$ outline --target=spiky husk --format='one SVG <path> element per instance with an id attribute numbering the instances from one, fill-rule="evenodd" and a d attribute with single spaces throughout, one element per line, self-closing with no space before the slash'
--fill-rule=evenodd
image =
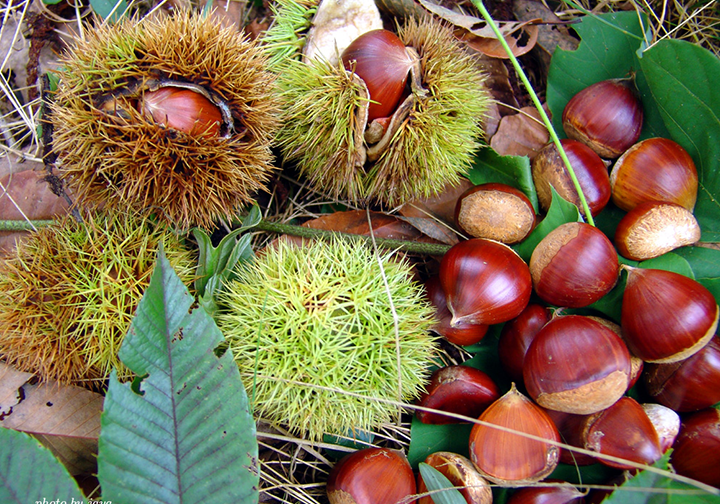
<path id="1" fill-rule="evenodd" d="M 491 98 L 484 84 L 484 75 L 472 57 L 465 52 L 454 38 L 451 29 L 428 17 L 422 20 L 409 19 L 397 34 L 405 44 L 416 49 L 421 57 L 423 86 L 429 91 L 426 96 L 417 95 L 417 101 L 408 118 L 394 136 L 390 146 L 376 161 L 358 165 L 353 128 L 357 126 L 356 111 L 363 100 L 359 86 L 352 87 L 344 69 L 324 64 L 309 64 L 293 61 L 283 67 L 278 83 L 281 89 L 282 112 L 278 143 L 284 158 L 297 163 L 300 171 L 314 188 L 337 199 L 346 199 L 360 203 L 376 202 L 388 206 L 398 205 L 414 199 L 433 196 L 448 184 L 456 183 L 469 167 L 482 135 L 481 124 Z"/>
<path id="2" fill-rule="evenodd" d="M 387 252 L 378 258 L 368 246 L 337 240 L 330 242 L 317 241 L 301 248 L 284 242 L 266 251 L 254 262 L 239 271 L 238 279 L 228 284 L 220 297 L 221 310 L 216 319 L 228 342 L 256 411 L 263 417 L 287 426 L 291 430 L 316 441 L 325 433 L 346 433 L 351 429 L 370 430 L 393 419 L 399 408 L 382 400 L 406 401 L 419 396 L 435 354 L 435 342 L 428 330 L 432 324 L 433 311 L 424 298 L 421 288 L 412 280 L 411 269 L 406 262 L 395 262 Z"/>
<path id="3" fill-rule="evenodd" d="M 100 214 L 85 213 L 82 224 L 69 216 L 55 224 L 40 229 L 18 245 L 14 255 L 0 263 L 0 355 L 21 370 L 38 374 L 42 379 L 83 385 L 89 388 L 98 388 L 114 367 L 120 378 L 128 378 L 129 372 L 117 358 L 117 353 L 150 278 L 155 263 L 158 247 L 162 243 L 167 257 L 182 279 L 188 281 L 193 277 L 193 254 L 168 230 L 136 216 L 104 212 Z"/>
<path id="4" fill-rule="evenodd" d="M 274 21 L 263 37 L 264 47 L 269 56 L 268 67 L 272 72 L 280 72 L 282 68 L 288 61 L 299 57 L 305 45 L 305 35 L 312 25 L 312 20 L 320 0 L 277 0 L 270 5 Z"/>
<path id="5" fill-rule="evenodd" d="M 194 224 L 208 229 L 219 219 L 230 219 L 238 207 L 253 201 L 254 194 L 265 187 L 273 168 L 270 148 L 277 126 L 277 104 L 273 74 L 266 71 L 266 55 L 257 45 L 235 31 L 213 22 L 212 18 L 181 11 L 172 16 L 101 25 L 90 31 L 60 62 L 60 85 L 51 108 L 51 118 L 54 125 L 53 150 L 58 154 L 62 177 L 75 195 L 86 205 L 103 204 L 110 208 L 135 208 L 157 213 L 159 218 L 184 229 Z M 145 82 L 149 79 L 168 79 L 196 84 L 217 93 L 229 106 L 235 121 L 235 133 L 228 138 L 191 135 L 151 123 L 129 106 L 130 120 L 123 120 L 100 111 L 96 106 L 98 98 L 108 93 L 116 93 L 129 83 Z"/>

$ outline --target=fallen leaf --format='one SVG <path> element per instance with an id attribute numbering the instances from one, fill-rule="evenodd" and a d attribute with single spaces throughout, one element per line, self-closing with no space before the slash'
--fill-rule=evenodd
<path id="1" fill-rule="evenodd" d="M 496 133 L 491 139 L 490 146 L 500 155 L 528 156 L 531 160 L 537 153 L 549 140 L 549 134 L 546 127 L 542 124 L 538 111 L 533 107 L 525 107 L 520 110 L 520 113 L 503 117 Z"/>
<path id="2" fill-rule="evenodd" d="M 0 178 L 0 220 L 50 219 L 66 213 L 69 206 L 66 200 L 54 194 L 49 184 L 42 179 L 48 174 L 44 171 L 26 170 L 5 175 Z"/>
<path id="3" fill-rule="evenodd" d="M 491 93 L 498 106 L 498 114 L 502 116 L 515 113 L 519 105 L 515 95 L 513 87 L 510 81 L 508 69 L 505 64 L 504 60 L 489 57 L 482 55 L 478 55 L 478 62 L 486 76 L 485 84 Z"/>
<path id="4" fill-rule="evenodd" d="M 0 426 L 31 434 L 52 451 L 55 455 L 67 468 L 71 474 L 85 474 L 95 471 L 96 464 L 97 442 L 100 431 L 100 419 L 103 403 L 103 396 L 80 387 L 61 385 L 56 382 L 34 383 L 30 374 L 22 372 L 0 361 Z"/>
<path id="5" fill-rule="evenodd" d="M 468 46 L 486 55 L 497 58 L 509 58 L 491 27 L 482 19 L 454 11 L 433 3 L 427 0 L 419 0 L 420 4 L 429 11 L 447 21 L 460 30 L 456 30 L 456 37 L 466 42 Z M 509 46 L 513 55 L 518 56 L 525 54 L 533 48 L 537 40 L 538 34 L 538 28 L 532 24 L 538 20 L 529 20 L 521 22 L 515 21 L 496 22 L 500 33 Z"/>
<path id="6" fill-rule="evenodd" d="M 528 21 L 539 19 L 543 22 L 538 25 L 539 30 L 537 44 L 541 48 L 549 55 L 552 55 L 555 49 L 559 47 L 564 50 L 574 51 L 579 46 L 579 41 L 576 37 L 572 36 L 566 24 L 541 2 L 530 0 L 514 0 L 513 5 L 513 11 L 519 21 Z"/>

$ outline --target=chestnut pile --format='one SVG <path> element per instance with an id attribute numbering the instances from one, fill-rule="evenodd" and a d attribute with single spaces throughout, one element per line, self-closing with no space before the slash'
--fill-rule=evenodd
<path id="1" fill-rule="evenodd" d="M 697 196 L 698 178 L 692 159 L 677 143 L 660 137 L 639 141 L 644 111 L 628 81 L 612 80 L 590 86 L 571 99 L 563 112 L 564 146 L 593 216 L 610 202 L 626 212 L 612 240 L 597 228 L 582 221 L 558 226 L 539 241 L 527 264 L 509 245 L 521 242 L 533 231 L 538 220 L 529 200 L 519 190 L 496 183 L 474 187 L 458 199 L 455 224 L 471 237 L 452 247 L 441 259 L 438 274 L 425 282 L 428 299 L 437 308 L 435 331 L 452 344 L 463 346 L 480 343 L 491 325 L 499 324 L 498 359 L 513 384 L 505 395 L 489 375 L 470 366 L 454 365 L 437 369 L 418 405 L 417 420 L 429 424 L 459 423 L 468 417 L 480 420 L 470 430 L 468 457 L 446 452 L 431 454 L 426 461 L 459 487 L 468 504 L 493 502 L 488 484 L 519 488 L 546 479 L 561 462 L 576 465 L 600 464 L 633 472 L 658 460 L 672 447 L 671 464 L 678 473 L 720 489 L 720 411 L 712 407 L 720 401 L 720 339 L 716 337 L 719 309 L 713 294 L 698 281 L 674 272 L 624 264 L 652 258 L 700 240 L 700 228 L 692 213 Z M 328 487 L 330 502 L 359 504 L 409 502 L 413 495 L 427 492 L 421 476 L 416 477 L 402 453 L 384 448 L 371 448 L 351 454 L 332 470 Z M 580 207 L 579 198 L 552 143 L 534 159 L 532 169 L 541 210 L 549 208 L 552 186 L 558 194 Z M 514 492 L 508 503 L 539 502 L 581 502 L 588 497 L 571 485 L 559 482 L 551 488 L 527 488 Z M 614 288 L 624 272 L 626 276 L 619 324 L 596 315 L 591 306 Z M 355 472 L 378 471 L 378 477 L 357 479 Z M 434 502 L 427 494 L 416 501 L 422 504 Z M 563 449 L 558 442 L 581 450 Z M 383 480 L 385 470 L 394 477 Z M 649 400 L 641 405 L 634 397 Z"/>

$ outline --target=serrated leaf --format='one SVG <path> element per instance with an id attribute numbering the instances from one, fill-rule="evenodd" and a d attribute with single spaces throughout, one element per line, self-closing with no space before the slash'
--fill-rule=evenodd
<path id="1" fill-rule="evenodd" d="M 559 135 L 564 136 L 561 118 L 564 107 L 573 96 L 586 87 L 599 81 L 615 78 L 626 78 L 633 74 L 643 106 L 644 114 L 644 123 L 641 138 L 656 136 L 669 137 L 667 129 L 641 71 L 637 52 L 645 41 L 644 29 L 648 28 L 647 18 L 634 11 L 630 11 L 584 16 L 579 24 L 572 25 L 582 40 L 577 50 L 570 51 L 555 49 L 548 72 L 547 103 L 552 114 L 554 127 Z"/>
<path id="2" fill-rule="evenodd" d="M 708 492 L 658 473 L 644 470 L 628 480 L 614 491 L 603 503 L 608 504 L 720 504 L 720 489 L 714 495 Z M 652 466 L 656 468 L 668 470 L 668 460 L 671 452 L 667 453 Z"/>
<path id="3" fill-rule="evenodd" d="M 45 448 L 36 440 L 24 433 L 0 427 L 0 501 L 4 504 L 25 504 L 35 502 L 47 502 L 53 500 L 82 502 L 84 498 L 77 484 L 64 467 L 57 461 L 49 450 Z"/>
<path id="4" fill-rule="evenodd" d="M 428 490 L 435 493 L 430 496 L 435 504 L 468 504 L 463 496 L 447 478 L 435 468 L 425 463 L 419 463 L 419 472 Z"/>
<path id="5" fill-rule="evenodd" d="M 679 143 L 692 157 L 698 170 L 699 190 L 695 213 L 702 230 L 702 239 L 709 242 L 720 241 L 720 142 L 720 97 L 715 86 L 720 78 L 720 60 L 712 53 L 694 44 L 678 40 L 662 40 L 643 53 L 640 63 L 650 91 L 672 139 Z"/>
<path id="6" fill-rule="evenodd" d="M 538 205 L 537 195 L 533 181 L 529 158 L 525 156 L 501 156 L 490 148 L 484 148 L 477 153 L 473 161 L 473 165 L 467 174 L 468 179 L 475 185 L 487 183 L 502 183 L 519 189 L 528 197 L 537 213 Z"/>
<path id="7" fill-rule="evenodd" d="M 675 253 L 669 252 L 658 257 L 640 262 L 639 267 L 647 269 L 659 269 L 674 272 L 694 279 L 694 273 L 690 265 L 687 260 Z"/>
<path id="8" fill-rule="evenodd" d="M 215 350 L 225 339 L 204 309 L 191 309 L 193 299 L 161 251 L 150 283 L 142 299 L 119 353 L 124 364 L 139 376 L 148 375 L 140 383 L 141 394 L 136 393 L 129 384 L 120 384 L 113 371 L 105 401 L 99 445 L 98 470 L 104 499 L 119 503 L 138 504 L 153 503 L 157 504 L 223 502 L 257 503 L 259 478 L 255 465 L 258 451 L 254 422 L 248 408 L 248 400 L 236 366 L 229 351 L 217 358 Z"/>
<path id="9" fill-rule="evenodd" d="M 576 222 L 580 220 L 580 214 L 577 207 L 557 194 L 553 186 L 551 186 L 552 196 L 551 204 L 546 215 L 525 240 L 517 245 L 513 246 L 514 250 L 528 263 L 533 251 L 539 242 L 552 231 L 560 225 L 569 222 Z"/>

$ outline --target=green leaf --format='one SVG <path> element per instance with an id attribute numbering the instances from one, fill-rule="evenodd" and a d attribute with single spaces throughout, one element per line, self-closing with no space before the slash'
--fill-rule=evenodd
<path id="1" fill-rule="evenodd" d="M 202 229 L 196 228 L 191 231 L 198 245 L 199 256 L 194 287 L 198 295 L 199 304 L 212 316 L 217 310 L 215 299 L 225 283 L 234 278 L 234 271 L 238 263 L 248 261 L 255 256 L 251 245 L 251 235 L 244 235 L 237 239 L 238 235 L 257 225 L 261 220 L 261 214 L 258 206 L 254 204 L 239 228 L 234 230 L 223 237 L 217 247 L 213 247 L 211 239 Z"/>
<path id="2" fill-rule="evenodd" d="M 621 485 L 602 503 L 607 504 L 720 504 L 720 491 L 714 495 L 708 492 L 671 478 L 651 471 L 644 470 Z M 664 470 L 668 470 L 668 460 L 670 456 L 670 451 L 652 466 Z"/>
<path id="3" fill-rule="evenodd" d="M 531 234 L 521 243 L 513 247 L 516 252 L 528 263 L 533 251 L 539 242 L 552 231 L 560 225 L 569 222 L 576 222 L 580 220 L 580 214 L 576 206 L 559 196 L 551 185 L 552 195 L 551 205 L 545 217 L 535 228 Z"/>
<path id="4" fill-rule="evenodd" d="M 94 12 L 103 19 L 108 19 L 111 15 L 110 21 L 114 23 L 126 15 L 128 8 L 127 2 L 124 0 L 90 0 L 90 4 Z"/>
<path id="5" fill-rule="evenodd" d="M 547 102 L 553 118 L 553 124 L 558 134 L 563 135 L 562 120 L 562 112 L 568 101 L 582 89 L 602 80 L 628 77 L 634 74 L 636 86 L 643 105 L 644 115 L 644 123 L 641 138 L 656 136 L 668 137 L 667 130 L 640 68 L 640 63 L 637 53 L 645 41 L 643 26 L 649 27 L 645 15 L 640 16 L 634 11 L 630 11 L 584 16 L 581 22 L 572 26 L 583 40 L 576 51 L 556 49 L 553 55 L 549 69 L 547 91 Z"/>
<path id="6" fill-rule="evenodd" d="M 435 468 L 425 463 L 419 463 L 419 472 L 429 492 L 436 492 L 430 496 L 435 504 L 468 504 L 463 496 L 447 478 Z"/>
<path id="7" fill-rule="evenodd" d="M 415 467 L 426 459 L 428 455 L 440 451 L 448 451 L 469 457 L 469 436 L 473 424 L 446 424 L 440 425 L 424 424 L 414 417 L 411 424 L 411 440 L 408 452 L 408 459 L 411 466 Z"/>
<path id="8" fill-rule="evenodd" d="M 702 240 L 707 241 L 720 241 L 720 141 L 720 95 L 715 87 L 720 77 L 720 60 L 712 53 L 694 44 L 678 40 L 662 40 L 646 51 L 640 62 L 650 90 L 672 139 L 679 143 L 692 157 L 698 170 L 699 190 L 695 213 L 702 230 Z"/>
<path id="9" fill-rule="evenodd" d="M 659 269 L 674 272 L 694 279 L 694 273 L 688 261 L 679 255 L 672 252 L 670 252 L 658 257 L 640 262 L 639 267 L 647 269 Z"/>
<path id="10" fill-rule="evenodd" d="M 113 371 L 105 400 L 99 444 L 98 473 L 104 499 L 119 503 L 146 504 L 229 502 L 257 503 L 259 478 L 255 463 L 258 452 L 254 421 L 249 411 L 247 397 L 236 366 L 229 351 L 217 358 L 214 350 L 225 340 L 210 317 L 203 309 L 191 309 L 193 299 L 161 251 L 150 283 L 141 301 L 119 353 L 124 364 L 139 376 L 148 375 L 140 384 L 141 394 L 134 392 L 129 384 L 120 384 Z"/>
<path id="11" fill-rule="evenodd" d="M 693 271 L 695 279 L 707 288 L 713 295 L 720 305 L 720 250 L 702 247 L 684 247 L 673 251 L 687 260 Z"/>
<path id="12" fill-rule="evenodd" d="M 481 150 L 475 156 L 472 167 L 467 174 L 468 179 L 475 185 L 487 183 L 502 183 L 519 189 L 528 197 L 536 212 L 538 211 L 538 201 L 532 177 L 530 162 L 528 156 L 501 156 L 489 147 Z"/>
<path id="13" fill-rule="evenodd" d="M 26 504 L 36 502 L 47 502 L 51 500 L 70 502 L 82 502 L 84 497 L 76 482 L 70 475 L 64 466 L 54 457 L 52 453 L 35 439 L 25 433 L 5 428 L 0 428 L 0 501 L 4 504 Z"/>

